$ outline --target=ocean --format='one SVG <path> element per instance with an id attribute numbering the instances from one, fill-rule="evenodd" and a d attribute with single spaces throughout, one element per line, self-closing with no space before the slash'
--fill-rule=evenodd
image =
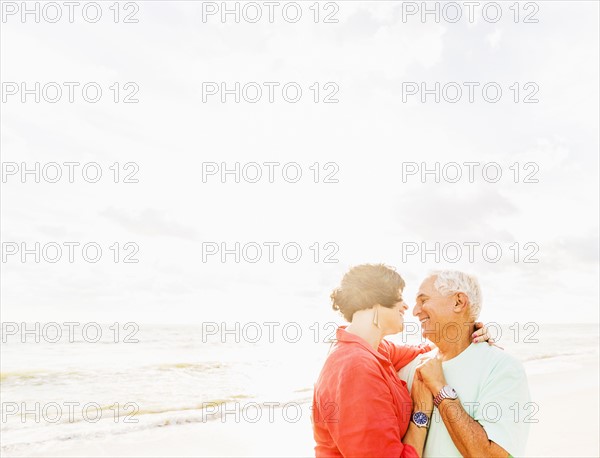
<path id="1" fill-rule="evenodd" d="M 285 409 L 293 415 L 293 407 L 311 402 L 313 386 L 330 346 L 335 324 L 298 323 L 286 326 L 261 323 L 235 325 L 218 323 L 199 326 L 139 326 L 132 324 L 92 325 L 84 333 L 81 327 L 60 326 L 60 339 L 55 325 L 40 326 L 36 332 L 33 324 L 26 325 L 31 332 L 23 333 L 25 327 L 20 324 L 18 330 L 3 324 L 0 371 L 0 399 L 2 408 L 1 451 L 3 456 L 35 454 L 54 442 L 86 440 L 130 433 L 139 430 L 223 420 L 227 416 L 237 416 L 246 421 L 252 421 L 260 411 L 268 412 Z M 499 345 L 522 361 L 529 373 L 548 373 L 575 364 L 583 358 L 598 357 L 599 339 L 598 324 L 547 324 L 523 323 L 495 326 L 491 331 L 496 337 Z M 391 337 L 396 342 L 413 344 L 421 341 L 417 331 Z"/>

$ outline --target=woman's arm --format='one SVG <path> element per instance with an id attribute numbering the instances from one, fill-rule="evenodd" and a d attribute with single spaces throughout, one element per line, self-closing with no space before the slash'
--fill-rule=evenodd
<path id="1" fill-rule="evenodd" d="M 408 364 L 421 354 L 429 352 L 434 348 L 428 343 L 424 343 L 420 345 L 400 345 L 383 339 L 382 343 L 389 355 L 391 361 L 397 371 Z"/>
<path id="2" fill-rule="evenodd" d="M 435 349 L 436 347 L 435 343 L 429 342 L 423 343 L 419 345 L 400 345 L 390 341 L 384 340 L 382 342 L 386 347 L 393 365 L 397 371 L 415 359 L 417 356 Z M 471 336 L 473 343 L 487 342 L 491 345 L 494 345 L 494 341 L 491 339 L 487 329 L 482 322 L 477 322 L 473 325 L 475 326 L 475 331 Z"/>
<path id="3" fill-rule="evenodd" d="M 419 458 L 423 455 L 424 446 L 428 430 L 428 428 L 421 428 L 419 427 L 411 421 L 408 429 L 403 439 L 404 444 L 413 447 Z"/>
<path id="4" fill-rule="evenodd" d="M 340 452 L 343 456 L 386 457 L 419 458 L 419 456 L 411 444 L 404 445 L 399 434 L 399 419 L 396 414 L 393 397 L 378 363 L 370 360 L 363 360 L 360 364 L 342 371 L 337 379 L 330 399 L 321 399 L 321 402 L 328 402 L 330 411 L 336 413 L 327 417 L 327 428 Z M 424 436 L 420 438 L 411 436 L 411 442 L 416 445 L 424 443 Z"/>
<path id="5" fill-rule="evenodd" d="M 430 391 L 421 380 L 415 377 L 411 391 L 411 396 L 413 400 L 413 413 L 418 412 L 424 412 L 429 418 L 431 420 L 433 409 L 433 397 Z M 412 446 L 415 449 L 419 456 L 423 455 L 424 446 L 429 426 L 425 427 L 420 427 L 411 421 L 408 429 L 403 439 L 403 444 Z"/>

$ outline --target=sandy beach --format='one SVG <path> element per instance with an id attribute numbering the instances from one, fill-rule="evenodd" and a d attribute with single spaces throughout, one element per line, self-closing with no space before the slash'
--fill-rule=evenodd
<path id="1" fill-rule="evenodd" d="M 233 416 L 226 417 L 225 421 L 215 420 L 199 423 L 167 426 L 112 436 L 98 440 L 78 441 L 76 445 L 64 440 L 60 445 L 52 444 L 36 452 L 9 456 L 94 457 L 193 457 L 206 457 L 210 456 L 231 457 L 237 456 L 286 457 L 313 456 L 313 447 L 309 403 L 304 403 L 297 422 L 284 421 L 280 410 L 275 409 L 272 422 L 266 414 L 256 423 L 244 421 L 236 422 Z M 598 411 L 599 401 L 598 359 L 591 356 L 588 360 L 580 359 L 576 362 L 535 361 L 526 366 L 528 372 L 532 399 L 540 407 L 534 417 L 540 422 L 532 424 L 527 451 L 527 457 L 600 457 L 598 433 L 599 427 Z"/>
<path id="2" fill-rule="evenodd" d="M 538 403 L 540 407 L 538 415 L 540 422 L 531 425 L 527 457 L 600 457 L 598 430 L 599 426 L 599 396 L 598 359 L 591 358 L 577 363 L 566 363 L 559 369 L 542 374 L 534 373 L 529 378 L 532 400 Z M 539 360 L 539 366 L 543 366 L 544 362 Z"/>

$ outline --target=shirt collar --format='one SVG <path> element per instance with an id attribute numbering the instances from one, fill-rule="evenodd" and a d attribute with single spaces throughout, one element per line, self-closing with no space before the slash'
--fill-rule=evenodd
<path id="1" fill-rule="evenodd" d="M 384 345 L 380 344 L 377 352 L 362 338 L 354 334 L 346 331 L 347 324 L 339 327 L 336 332 L 336 337 L 338 342 L 343 343 L 354 343 L 359 345 L 368 351 L 372 354 L 384 365 L 391 365 L 389 354 L 386 349 Z"/>

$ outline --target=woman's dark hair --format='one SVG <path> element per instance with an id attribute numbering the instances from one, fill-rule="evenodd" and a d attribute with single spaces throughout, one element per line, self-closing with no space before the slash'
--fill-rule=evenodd
<path id="1" fill-rule="evenodd" d="M 356 311 L 371 308 L 377 304 L 391 309 L 395 304 L 401 300 L 401 290 L 405 288 L 405 283 L 401 276 L 391 267 L 381 264 L 363 264 L 351 268 L 344 276 L 340 286 L 331 293 L 332 308 L 340 312 L 348 322 L 352 321 L 352 317 Z"/>

